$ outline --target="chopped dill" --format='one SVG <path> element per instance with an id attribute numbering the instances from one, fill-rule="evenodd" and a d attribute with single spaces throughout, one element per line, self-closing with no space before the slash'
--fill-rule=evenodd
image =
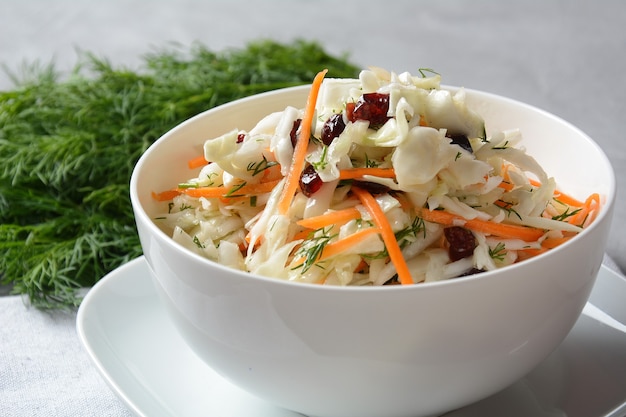
<path id="1" fill-rule="evenodd" d="M 508 217 L 511 217 L 512 214 L 516 216 L 519 220 L 523 220 L 521 216 L 516 210 L 512 208 L 513 204 L 513 203 L 502 201 L 504 200 L 497 200 L 505 204 L 499 205 L 500 208 L 506 212 Z"/>
<path id="2" fill-rule="evenodd" d="M 501 145 L 492 147 L 493 150 L 501 150 L 508 149 L 508 147 L 509 141 L 507 140 Z"/>
<path id="3" fill-rule="evenodd" d="M 418 72 L 420 73 L 422 78 L 426 78 L 428 77 L 427 73 L 429 73 L 433 75 L 440 75 L 439 73 L 434 70 L 430 68 L 418 68 Z"/>
<path id="4" fill-rule="evenodd" d="M 571 211 L 570 210 L 569 206 L 564 212 L 558 215 L 556 215 L 551 218 L 554 220 L 561 221 L 565 221 L 570 217 L 575 215 L 581 211 L 583 209 L 579 208 Z"/>
<path id="5" fill-rule="evenodd" d="M 248 164 L 246 170 L 248 171 L 252 171 L 252 176 L 255 176 L 264 171 L 278 164 L 278 162 L 274 161 L 268 161 L 264 155 L 263 154 L 263 159 L 261 161 L 257 162 L 252 162 Z"/>
<path id="6" fill-rule="evenodd" d="M 369 158 L 367 154 L 365 154 L 365 167 L 368 168 L 375 168 L 379 166 L 381 164 L 375 160 Z"/>
<path id="7" fill-rule="evenodd" d="M 50 65 L 43 66 L 34 64 L 23 75 L 10 74 L 16 87 L 9 91 L 0 91 L 0 263 L 0 284 L 11 287 L 12 294 L 24 294 L 33 306 L 40 308 L 73 308 L 81 303 L 80 289 L 91 286 L 107 273 L 142 254 L 129 197 L 129 177 L 140 155 L 161 135 L 183 121 L 212 107 L 260 92 L 309 83 L 321 68 L 329 68 L 329 76 L 340 78 L 357 76 L 360 69 L 345 59 L 331 56 L 317 43 L 299 40 L 286 44 L 261 39 L 242 48 L 215 52 L 200 44 L 157 49 L 143 56 L 141 70 L 114 67 L 108 60 L 86 52 L 80 54 L 78 63 L 70 74 L 63 76 Z"/>
<path id="8" fill-rule="evenodd" d="M 193 239 L 193 243 L 200 249 L 204 249 L 205 247 L 205 245 L 201 242 L 197 236 L 194 236 Z"/>
<path id="9" fill-rule="evenodd" d="M 241 196 L 240 194 L 236 194 L 237 192 L 238 191 L 248 184 L 246 183 L 248 182 L 244 181 L 240 183 L 235 185 L 229 189 L 229 190 L 225 195 L 225 197 L 237 197 Z"/>
<path id="10" fill-rule="evenodd" d="M 296 258 L 304 258 L 304 262 L 293 269 L 302 268 L 301 272 L 304 273 L 308 271 L 317 261 L 321 256 L 324 249 L 328 243 L 338 235 L 336 234 L 329 234 L 330 228 L 328 229 L 321 229 L 311 232 L 310 237 L 306 239 L 296 253 Z M 317 266 L 322 267 L 318 264 Z"/>
<path id="11" fill-rule="evenodd" d="M 325 169 L 327 167 L 328 163 L 327 159 L 328 147 L 327 145 L 322 144 L 322 155 L 320 156 L 320 160 L 317 162 L 313 162 L 312 164 L 316 171 L 320 171 Z"/>
<path id="12" fill-rule="evenodd" d="M 503 261 L 507 253 L 507 251 L 504 243 L 500 242 L 493 248 L 489 247 L 489 255 L 492 259 L 500 261 Z"/>

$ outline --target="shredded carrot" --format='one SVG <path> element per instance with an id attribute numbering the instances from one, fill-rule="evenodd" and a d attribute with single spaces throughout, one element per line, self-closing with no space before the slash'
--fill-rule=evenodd
<path id="1" fill-rule="evenodd" d="M 543 247 L 539 248 L 529 248 L 521 249 L 517 251 L 518 257 L 517 262 L 519 262 L 539 255 L 544 253 L 548 251 L 550 249 Z"/>
<path id="2" fill-rule="evenodd" d="M 600 197 L 598 193 L 592 193 L 586 200 L 582 205 L 580 211 L 574 216 L 570 216 L 569 222 L 572 224 L 578 225 L 582 227 L 584 223 L 592 222 L 598 211 L 597 209 L 600 207 Z"/>
<path id="3" fill-rule="evenodd" d="M 383 168 L 371 167 L 369 168 L 356 168 L 344 169 L 340 170 L 339 175 L 339 179 L 342 180 L 354 179 L 361 178 L 367 175 L 384 178 L 395 178 L 395 170 L 392 168 Z"/>
<path id="4" fill-rule="evenodd" d="M 566 236 L 568 237 L 552 238 L 547 238 L 543 241 L 541 245 L 543 248 L 550 249 L 556 248 L 558 246 L 566 242 L 572 238 L 572 236 Z"/>
<path id="5" fill-rule="evenodd" d="M 580 201 L 569 195 L 559 191 L 560 190 L 556 190 L 554 194 L 554 198 L 559 201 L 567 205 L 575 207 L 581 207 L 584 203 Z"/>
<path id="6" fill-rule="evenodd" d="M 376 234 L 381 232 L 379 228 L 369 227 L 370 228 L 363 229 L 337 241 L 329 243 L 325 246 L 320 256 L 319 260 L 323 260 L 329 258 L 346 251 L 351 247 L 357 244 L 361 241 L 367 237 L 372 234 Z"/>
<path id="7" fill-rule="evenodd" d="M 320 215 L 300 220 L 296 223 L 300 226 L 309 229 L 318 229 L 337 224 L 343 224 L 351 220 L 360 218 L 361 215 L 358 209 L 353 207 L 345 209 L 333 211 Z"/>
<path id="8" fill-rule="evenodd" d="M 191 159 L 188 161 L 188 165 L 189 169 L 193 169 L 201 167 L 206 165 L 209 162 L 205 159 L 204 155 L 200 155 Z"/>
<path id="9" fill-rule="evenodd" d="M 390 258 L 396 269 L 400 283 L 404 285 L 413 284 L 413 280 L 409 269 L 399 246 L 392 228 L 383 211 L 378 204 L 375 198 L 368 191 L 352 186 L 351 190 L 359 199 L 369 212 L 380 231 L 384 243 Z"/>
<path id="10" fill-rule="evenodd" d="M 253 195 L 271 192 L 276 185 L 281 181 L 279 180 L 272 181 L 264 182 L 256 184 L 244 185 L 238 188 L 236 187 L 226 187 L 222 186 L 210 187 L 203 187 L 179 189 L 178 192 L 186 194 L 192 197 L 220 198 L 222 197 L 246 195 Z"/>
<path id="11" fill-rule="evenodd" d="M 202 197 L 209 198 L 223 198 L 256 195 L 271 192 L 274 188 L 281 180 L 280 179 L 271 181 L 263 182 L 256 184 L 245 185 L 240 187 L 226 187 L 222 186 L 210 187 L 184 188 L 178 188 L 157 193 L 153 192 L 152 197 L 158 201 L 168 201 L 181 194 L 185 194 L 192 197 L 198 198 Z"/>
<path id="12" fill-rule="evenodd" d="M 299 182 L 299 178 L 304 168 L 306 154 L 309 142 L 312 124 L 315 113 L 317 98 L 320 88 L 327 71 L 326 69 L 319 72 L 314 79 L 309 94 L 300 128 L 299 138 L 295 146 L 291 165 L 286 177 L 284 188 L 278 204 L 278 211 L 282 214 L 286 214 L 290 206 L 297 189 Z"/>
<path id="13" fill-rule="evenodd" d="M 441 210 L 433 210 L 423 209 L 420 214 L 423 220 L 448 226 L 461 224 L 466 228 L 474 231 L 505 238 L 516 239 L 520 239 L 529 242 L 538 240 L 544 233 L 542 229 L 510 224 L 499 223 L 477 219 L 473 219 L 467 220 L 460 216 Z"/>
<path id="14" fill-rule="evenodd" d="M 312 231 L 308 229 L 296 233 L 293 238 L 294 242 L 296 240 L 304 240 L 310 237 L 312 232 Z"/>
<path id="15" fill-rule="evenodd" d="M 376 227 L 370 227 L 356 232 L 344 238 L 327 244 L 324 248 L 316 261 L 320 261 L 328 259 L 346 251 L 367 237 L 372 234 L 377 234 L 381 233 L 380 229 Z M 299 258 L 296 262 L 297 265 L 304 263 L 305 258 Z"/>
<path id="16" fill-rule="evenodd" d="M 153 199 L 159 201 L 168 201 L 181 194 L 181 192 L 177 189 L 173 190 L 169 190 L 157 193 L 156 192 L 152 192 L 151 194 Z"/>

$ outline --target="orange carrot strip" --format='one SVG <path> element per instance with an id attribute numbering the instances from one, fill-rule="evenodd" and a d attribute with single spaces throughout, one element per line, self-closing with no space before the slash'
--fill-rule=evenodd
<path id="1" fill-rule="evenodd" d="M 569 195 L 559 191 L 560 190 L 556 190 L 554 194 L 554 198 L 559 201 L 570 206 L 579 207 L 581 207 L 584 203 L 580 201 Z"/>
<path id="2" fill-rule="evenodd" d="M 250 195 L 261 194 L 271 192 L 273 189 L 281 180 L 276 180 L 255 184 L 245 185 L 239 188 L 219 186 L 213 187 L 204 187 L 192 188 L 178 189 L 179 192 L 194 197 L 218 198 L 231 196 Z"/>
<path id="3" fill-rule="evenodd" d="M 374 220 L 375 223 L 379 229 L 388 252 L 390 258 L 396 269 L 400 283 L 404 285 L 413 284 L 413 280 L 409 269 L 399 246 L 392 228 L 383 211 L 378 204 L 375 198 L 367 191 L 356 187 L 352 187 L 352 191 L 366 208 Z"/>
<path id="4" fill-rule="evenodd" d="M 541 237 L 544 233 L 542 229 L 510 224 L 499 223 L 475 219 L 467 220 L 460 216 L 441 210 L 433 210 L 423 209 L 420 214 L 423 219 L 430 222 L 450 226 L 463 222 L 463 227 L 474 231 L 505 238 L 520 239 L 528 242 L 535 241 Z"/>
<path id="5" fill-rule="evenodd" d="M 205 158 L 204 155 L 200 155 L 191 159 L 188 161 L 188 165 L 189 169 L 193 169 L 201 167 L 209 163 L 208 162 Z"/>
<path id="6" fill-rule="evenodd" d="M 318 229 L 336 224 L 342 224 L 354 219 L 359 219 L 361 215 L 358 209 L 352 207 L 340 210 L 329 212 L 321 215 L 299 220 L 297 224 L 308 229 Z"/>
<path id="7" fill-rule="evenodd" d="M 377 234 L 380 233 L 380 229 L 372 227 L 370 227 L 356 232 L 342 239 L 329 243 L 324 247 L 321 255 L 320 256 L 319 260 L 323 260 L 337 255 L 348 250 L 351 247 L 357 244 L 368 236 L 375 233 Z"/>
<path id="8" fill-rule="evenodd" d="M 571 224 L 580 225 L 582 226 L 584 222 L 593 220 L 593 218 L 589 219 L 588 218 L 592 213 L 594 218 L 596 212 L 600 205 L 600 197 L 598 193 L 592 193 L 586 200 L 582 205 L 581 210 L 574 216 L 570 217 L 569 221 Z"/>
<path id="9" fill-rule="evenodd" d="M 369 235 L 381 233 L 380 229 L 376 227 L 370 227 L 356 232 L 344 238 L 327 244 L 322 251 L 319 257 L 316 261 L 321 261 L 330 258 L 348 250 L 351 247 L 357 244 Z M 298 265 L 303 264 L 306 258 L 300 258 L 296 260 Z"/>
<path id="10" fill-rule="evenodd" d="M 395 178 L 395 170 L 392 168 L 380 168 L 373 167 L 369 168 L 356 168 L 344 169 L 340 170 L 339 175 L 339 179 L 342 180 L 361 178 L 367 175 L 384 178 Z"/>
<path id="11" fill-rule="evenodd" d="M 548 251 L 550 249 L 546 248 L 542 247 L 543 248 L 529 248 L 521 249 L 517 251 L 518 255 L 518 262 L 524 260 L 537 256 Z"/>
<path id="12" fill-rule="evenodd" d="M 156 192 L 152 192 L 151 194 L 153 199 L 157 200 L 158 201 L 168 201 L 181 194 L 181 192 L 177 189 L 173 190 L 169 190 L 157 193 Z"/>
<path id="13" fill-rule="evenodd" d="M 567 236 L 569 237 L 551 238 L 547 238 L 542 242 L 541 246 L 544 248 L 548 249 L 552 249 L 566 242 L 572 238 L 572 236 Z"/>
<path id="14" fill-rule="evenodd" d="M 304 240 L 310 237 L 312 232 L 311 230 L 304 230 L 295 234 L 293 238 L 294 242 L 296 240 Z"/>
<path id="15" fill-rule="evenodd" d="M 326 69 L 319 72 L 314 79 L 311 87 L 300 128 L 299 138 L 295 146 L 291 165 L 286 177 L 284 188 L 278 204 L 278 211 L 282 214 L 286 214 L 290 206 L 299 184 L 299 178 L 304 168 L 306 154 L 309 142 L 318 94 L 325 75 L 327 71 Z"/>
<path id="16" fill-rule="evenodd" d="M 554 198 L 559 201 L 570 206 L 577 207 L 581 207 L 584 203 L 580 201 L 569 195 L 559 191 L 560 190 L 556 190 L 554 194 Z"/>

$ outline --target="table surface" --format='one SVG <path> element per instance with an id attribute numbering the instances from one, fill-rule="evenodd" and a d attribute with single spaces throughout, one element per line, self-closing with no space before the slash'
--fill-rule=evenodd
<path id="1" fill-rule="evenodd" d="M 423 67 L 434 68 L 443 75 L 443 82 L 503 95 L 540 107 L 573 123 L 597 141 L 610 158 L 618 179 L 618 193 L 614 223 L 607 251 L 618 267 L 626 271 L 626 181 L 626 143 L 622 125 L 626 112 L 626 30 L 622 29 L 626 13 L 626 3 L 620 0 L 590 1 L 577 0 L 508 2 L 480 0 L 439 2 L 408 0 L 384 3 L 352 0 L 287 1 L 255 2 L 240 0 L 199 1 L 133 0 L 86 1 L 60 0 L 25 0 L 13 2 L 0 2 L 0 64 L 17 73 L 24 62 L 54 62 L 58 69 L 70 70 L 76 62 L 78 49 L 90 51 L 115 63 L 136 68 L 142 55 L 173 41 L 187 46 L 196 40 L 215 50 L 241 46 L 252 39 L 269 38 L 285 42 L 300 38 L 319 41 L 333 55 L 347 54 L 351 61 L 364 67 L 374 65 L 400 72 Z M 27 308 L 20 297 L 0 296 L 0 415 L 25 416 L 127 416 L 131 414 L 100 379 L 78 342 L 75 329 L 75 313 L 49 313 Z M 12 88 L 10 76 L 0 73 L 0 90 Z M 381 4 L 394 5 L 393 9 L 381 9 Z"/>

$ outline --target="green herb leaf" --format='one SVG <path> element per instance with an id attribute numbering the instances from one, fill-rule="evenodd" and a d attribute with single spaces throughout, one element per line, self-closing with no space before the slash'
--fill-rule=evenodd
<path id="1" fill-rule="evenodd" d="M 328 55 L 317 43 L 301 41 L 285 44 L 266 40 L 249 44 L 244 48 L 217 53 L 198 43 L 187 49 L 179 47 L 157 50 L 144 56 L 142 68 L 136 71 L 115 67 L 106 60 L 83 52 L 74 70 L 64 78 L 51 65 L 26 67 L 22 78 L 12 74 L 15 90 L 0 92 L 0 260 L 0 279 L 2 284 L 12 286 L 12 293 L 27 295 L 33 305 L 44 308 L 74 307 L 80 304 L 80 288 L 91 286 L 107 273 L 142 253 L 136 232 L 129 197 L 129 181 L 132 170 L 140 155 L 159 137 L 177 124 L 207 109 L 245 96 L 280 88 L 309 83 L 321 68 L 328 68 L 332 77 L 356 77 L 359 70 L 345 59 Z"/>

